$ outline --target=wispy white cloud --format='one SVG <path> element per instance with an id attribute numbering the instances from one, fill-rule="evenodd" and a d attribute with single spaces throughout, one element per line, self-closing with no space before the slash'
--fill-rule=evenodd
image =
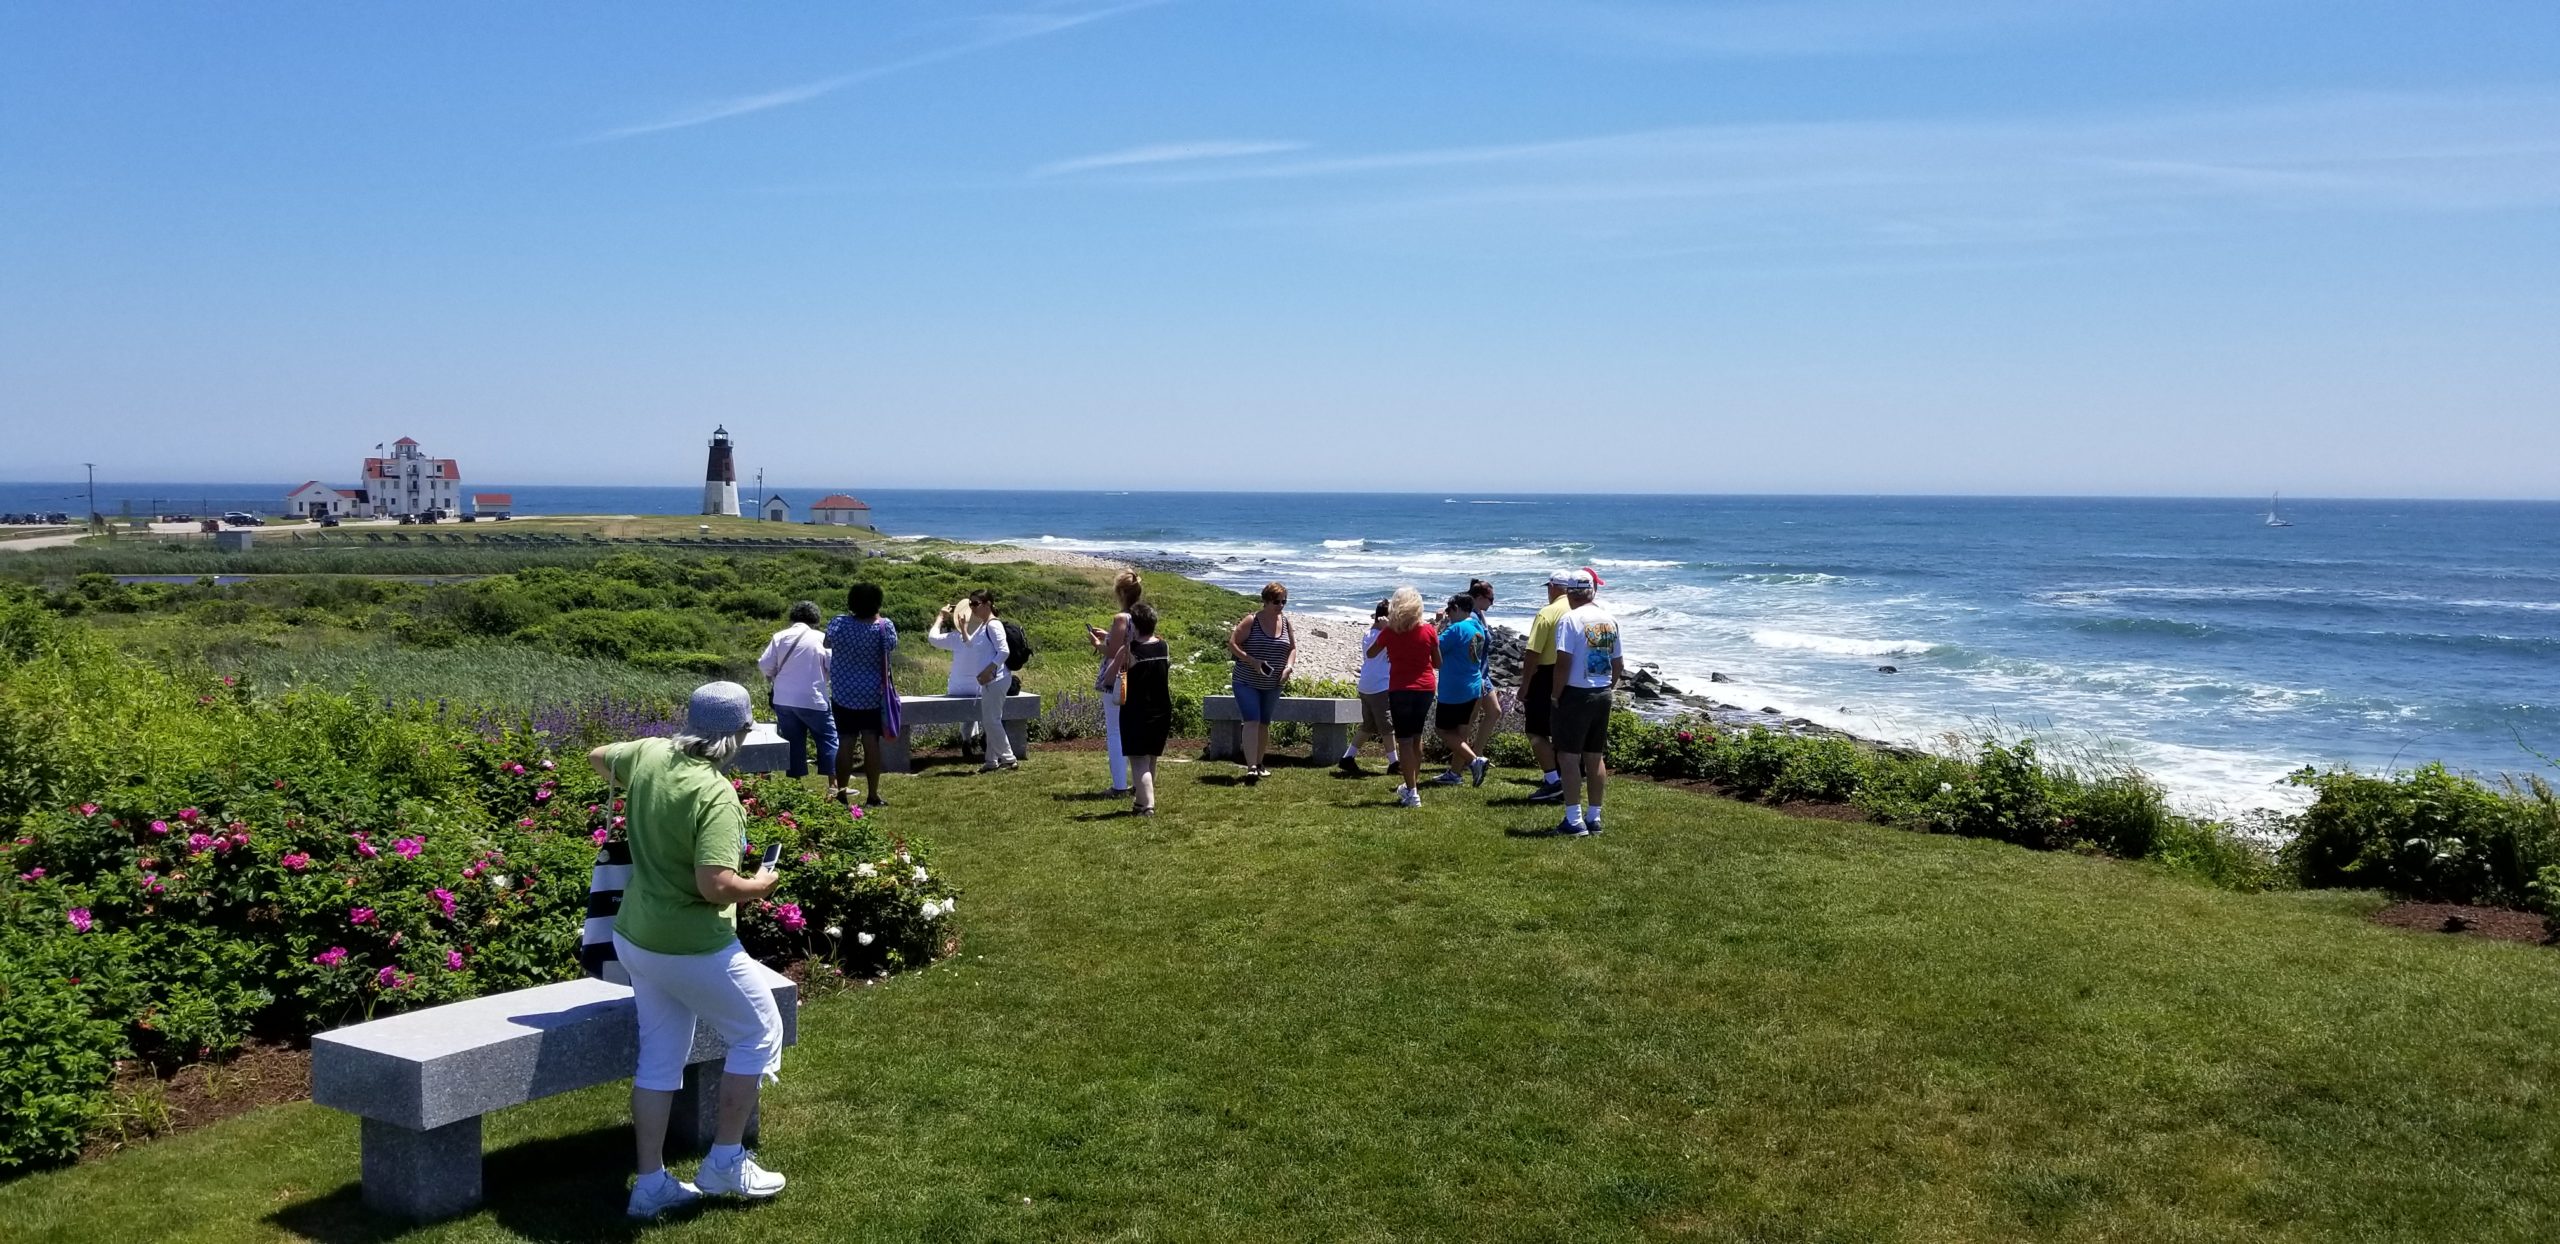
<path id="1" fill-rule="evenodd" d="M 1298 152 L 1312 145 L 1301 141 L 1215 140 L 1139 146 L 1044 164 L 1032 170 L 1033 177 L 1051 177 L 1133 167 L 1231 159 Z"/>
<path id="2" fill-rule="evenodd" d="M 1893 121 L 1694 126 L 1545 140 L 1170 168 L 1141 163 L 1088 170 L 1088 176 L 1208 195 L 1218 186 L 1252 184 L 1251 223 L 1348 228 L 1370 236 L 1401 232 L 1417 240 L 1630 239 L 1658 249 L 1709 240 L 1719 245 L 2016 245 L 2211 229 L 2246 219 L 2317 212 L 2407 213 L 2560 208 L 2560 90 L 2510 92 L 2340 95 L 2248 106 L 2021 120 Z"/>
<path id="3" fill-rule="evenodd" d="M 1173 0 L 1124 0 L 1100 7 L 987 14 L 964 20 L 976 33 L 960 42 L 845 73 L 789 87 L 703 103 L 653 120 L 606 129 L 577 140 L 582 143 L 611 141 L 707 124 L 815 100 L 865 82 L 1008 45 L 1061 32 L 1144 9 L 1157 7 Z"/>
<path id="4" fill-rule="evenodd" d="M 1400 0 L 1405 5 L 1443 19 L 1536 39 L 1646 55 L 1748 57 L 1781 57 L 1878 53 L 1957 45 L 1992 37 L 2071 27 L 2097 21 L 2153 18 L 2175 10 L 2202 7 L 2192 0 L 1911 0 Z"/>

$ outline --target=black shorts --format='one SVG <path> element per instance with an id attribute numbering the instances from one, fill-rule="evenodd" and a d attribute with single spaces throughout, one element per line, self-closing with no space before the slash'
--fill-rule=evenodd
<path id="1" fill-rule="evenodd" d="M 830 709 L 840 737 L 849 741 L 856 734 L 880 734 L 884 728 L 883 710 L 878 708 L 862 709 L 836 705 Z"/>
<path id="2" fill-rule="evenodd" d="M 1400 739 L 1418 738 L 1422 735 L 1436 697 L 1433 691 L 1392 690 L 1388 693 L 1391 722 L 1395 736 Z"/>
<path id="3" fill-rule="evenodd" d="M 1168 743 L 1171 721 L 1169 716 L 1132 716 L 1123 716 L 1121 723 L 1122 755 L 1130 757 L 1156 757 L 1162 755 Z"/>
<path id="4" fill-rule="evenodd" d="M 1569 755 L 1606 754 L 1608 745 L 1610 716 L 1613 706 L 1612 694 L 1607 688 L 1584 688 L 1568 686 L 1555 706 L 1552 741 L 1556 753 Z"/>
<path id="5" fill-rule="evenodd" d="M 1554 665 L 1541 665 L 1529 676 L 1523 694 L 1524 732 L 1532 737 L 1545 738 L 1552 734 L 1551 723 Z"/>
<path id="6" fill-rule="evenodd" d="M 1441 702 L 1437 705 L 1435 719 L 1437 727 L 1442 731 L 1453 732 L 1464 730 L 1474 718 L 1478 702 L 1473 700 L 1456 703 Z"/>

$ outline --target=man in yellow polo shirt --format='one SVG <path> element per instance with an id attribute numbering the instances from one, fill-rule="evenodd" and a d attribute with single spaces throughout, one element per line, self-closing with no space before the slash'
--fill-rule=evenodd
<path id="1" fill-rule="evenodd" d="M 1561 801 L 1563 789 L 1551 737 L 1551 724 L 1558 625 L 1571 607 L 1564 591 L 1572 577 L 1569 572 L 1559 571 L 1551 575 L 1546 584 L 1548 603 L 1535 614 L 1529 630 L 1523 659 L 1522 702 L 1525 732 L 1530 738 L 1542 775 L 1541 786 L 1529 797 L 1532 803 L 1552 803 Z"/>

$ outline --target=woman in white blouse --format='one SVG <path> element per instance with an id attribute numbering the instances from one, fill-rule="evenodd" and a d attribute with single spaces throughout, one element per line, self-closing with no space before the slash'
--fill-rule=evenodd
<path id="1" fill-rule="evenodd" d="M 1003 626 L 994 620 L 994 595 L 982 588 L 958 604 L 941 609 L 928 632 L 928 643 L 953 653 L 953 664 L 946 683 L 947 695 L 979 698 L 982 702 L 979 728 L 984 739 L 985 757 L 981 772 L 1014 767 L 1019 761 L 1013 754 L 1002 720 L 1010 676 L 1004 664 L 1008 653 Z"/>

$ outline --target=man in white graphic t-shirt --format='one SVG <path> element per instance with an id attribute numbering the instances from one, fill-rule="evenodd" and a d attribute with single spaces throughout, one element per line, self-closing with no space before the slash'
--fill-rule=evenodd
<path id="1" fill-rule="evenodd" d="M 1617 620 L 1596 603 L 1596 578 L 1588 569 L 1569 575 L 1565 594 L 1570 607 L 1557 627 L 1552 742 L 1563 787 L 1564 820 L 1549 833 L 1555 836 L 1580 837 L 1601 833 L 1609 726 L 1616 684 L 1625 676 L 1622 638 Z M 1587 808 L 1581 798 L 1586 782 L 1589 790 Z"/>

